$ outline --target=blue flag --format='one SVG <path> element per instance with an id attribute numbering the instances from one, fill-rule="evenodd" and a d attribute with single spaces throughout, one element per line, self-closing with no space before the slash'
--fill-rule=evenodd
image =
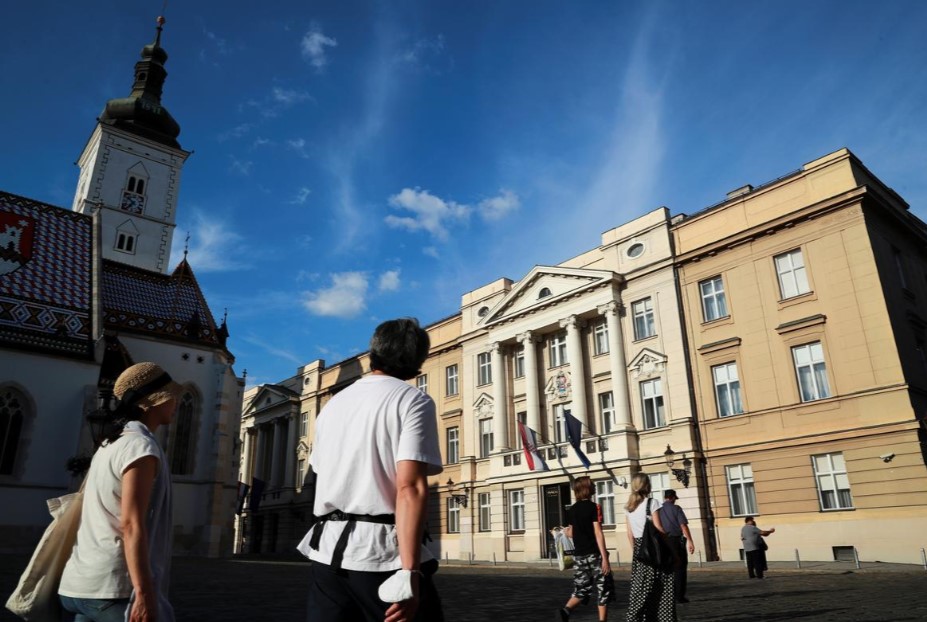
<path id="1" fill-rule="evenodd" d="M 258 509 L 263 498 L 263 494 L 265 487 L 265 482 L 262 480 L 252 476 L 252 484 L 250 493 L 249 508 L 250 512 L 257 512 Z"/>
<path id="2" fill-rule="evenodd" d="M 589 469 L 591 465 L 590 461 L 581 449 L 582 424 L 577 418 L 573 417 L 570 411 L 564 409 L 564 416 L 566 424 L 566 430 L 569 442 L 586 469 Z"/>

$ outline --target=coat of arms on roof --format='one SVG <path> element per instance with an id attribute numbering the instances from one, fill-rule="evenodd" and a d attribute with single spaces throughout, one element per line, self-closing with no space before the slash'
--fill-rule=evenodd
<path id="1" fill-rule="evenodd" d="M 35 221 L 27 216 L 5 211 L 0 211 L 0 276 L 17 270 L 27 263 L 32 257 L 33 241 L 35 233 Z"/>

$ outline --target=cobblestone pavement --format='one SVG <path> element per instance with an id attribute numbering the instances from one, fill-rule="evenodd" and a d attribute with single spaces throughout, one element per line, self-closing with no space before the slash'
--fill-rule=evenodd
<path id="1" fill-rule="evenodd" d="M 747 580 L 745 570 L 735 564 L 690 570 L 690 603 L 679 607 L 680 622 L 823 621 L 858 622 L 927 621 L 927 572 L 917 567 L 858 571 L 831 564 L 798 570 L 773 568 L 767 581 Z M 174 560 L 172 598 L 179 620 L 200 622 L 257 621 L 299 621 L 305 619 L 305 588 L 309 567 L 303 562 L 183 559 Z M 435 578 L 442 597 L 448 622 L 528 622 L 553 620 L 555 609 L 566 600 L 570 587 L 569 572 L 562 573 L 542 566 L 508 568 L 445 566 Z M 18 557 L 0 556 L 0 593 L 5 601 L 26 560 Z M 615 571 L 618 599 L 610 611 L 611 621 L 624 621 L 629 574 L 626 566 Z M 597 620 L 592 606 L 581 609 L 572 617 L 578 622 Z M 0 622 L 17 620 L 5 610 L 0 615 Z"/>

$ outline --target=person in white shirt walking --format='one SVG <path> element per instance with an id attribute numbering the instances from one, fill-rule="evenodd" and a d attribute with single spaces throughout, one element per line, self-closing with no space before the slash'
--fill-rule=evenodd
<path id="1" fill-rule="evenodd" d="M 382 323 L 372 336 L 369 355 L 372 372 L 333 397 L 318 415 L 310 464 L 317 476 L 313 514 L 318 518 L 297 548 L 312 561 L 307 611 L 308 622 L 382 622 L 443 621 L 440 600 L 428 573 L 422 573 L 423 560 L 433 569 L 432 556 L 422 544 L 427 504 L 428 476 L 442 472 L 434 401 L 428 395 L 405 382 L 417 376 L 429 350 L 429 334 L 413 319 L 397 319 Z"/>

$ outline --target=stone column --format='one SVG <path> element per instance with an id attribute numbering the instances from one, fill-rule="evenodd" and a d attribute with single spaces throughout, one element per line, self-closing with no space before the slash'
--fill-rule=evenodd
<path id="1" fill-rule="evenodd" d="M 510 449 L 508 433 L 506 378 L 502 348 L 500 342 L 493 342 L 491 352 L 491 365 L 493 389 L 493 434 L 494 442 L 493 453 Z"/>
<path id="2" fill-rule="evenodd" d="M 526 419 L 526 425 L 538 433 L 540 443 L 545 441 L 541 424 L 539 408 L 539 395 L 540 391 L 538 374 L 536 342 L 534 334 L 529 330 L 517 336 L 518 341 L 524 346 L 524 350 L 526 406 L 527 410 Z"/>
<path id="3" fill-rule="evenodd" d="M 616 424 L 619 429 L 633 427 L 630 408 L 630 396 L 623 336 L 619 314 L 621 305 L 615 300 L 599 307 L 598 311 L 605 316 L 607 324 L 609 343 L 609 355 L 613 392 Z"/>
<path id="4" fill-rule="evenodd" d="M 265 437 L 267 433 L 266 425 L 255 425 L 254 428 L 256 430 L 255 437 L 255 446 L 254 457 L 252 465 L 252 477 L 266 481 L 268 475 L 264 473 L 264 467 Z"/>
<path id="5" fill-rule="evenodd" d="M 283 485 L 287 488 L 294 488 L 296 475 L 295 470 L 296 448 L 297 424 L 297 417 L 299 417 L 299 412 L 292 413 L 286 418 L 287 424 L 286 456 L 285 465 L 285 472 Z"/>
<path id="6" fill-rule="evenodd" d="M 560 326 L 567 328 L 567 350 L 572 378 L 571 389 L 572 415 L 578 419 L 586 429 L 590 430 L 587 412 L 587 403 L 585 389 L 585 374 L 581 333 L 581 322 L 573 315 L 560 321 Z"/>
<path id="7" fill-rule="evenodd" d="M 281 475 L 281 470 L 283 467 L 283 455 L 285 451 L 281 421 L 279 418 L 272 423 L 273 429 L 272 463 L 270 479 L 271 487 L 279 487 L 282 480 Z"/>
<path id="8" fill-rule="evenodd" d="M 253 450 L 252 436 L 253 428 L 249 427 L 244 429 L 244 438 L 242 447 L 241 462 L 241 470 L 243 481 L 250 486 L 251 475 L 251 471 L 253 463 L 251 454 Z"/>

